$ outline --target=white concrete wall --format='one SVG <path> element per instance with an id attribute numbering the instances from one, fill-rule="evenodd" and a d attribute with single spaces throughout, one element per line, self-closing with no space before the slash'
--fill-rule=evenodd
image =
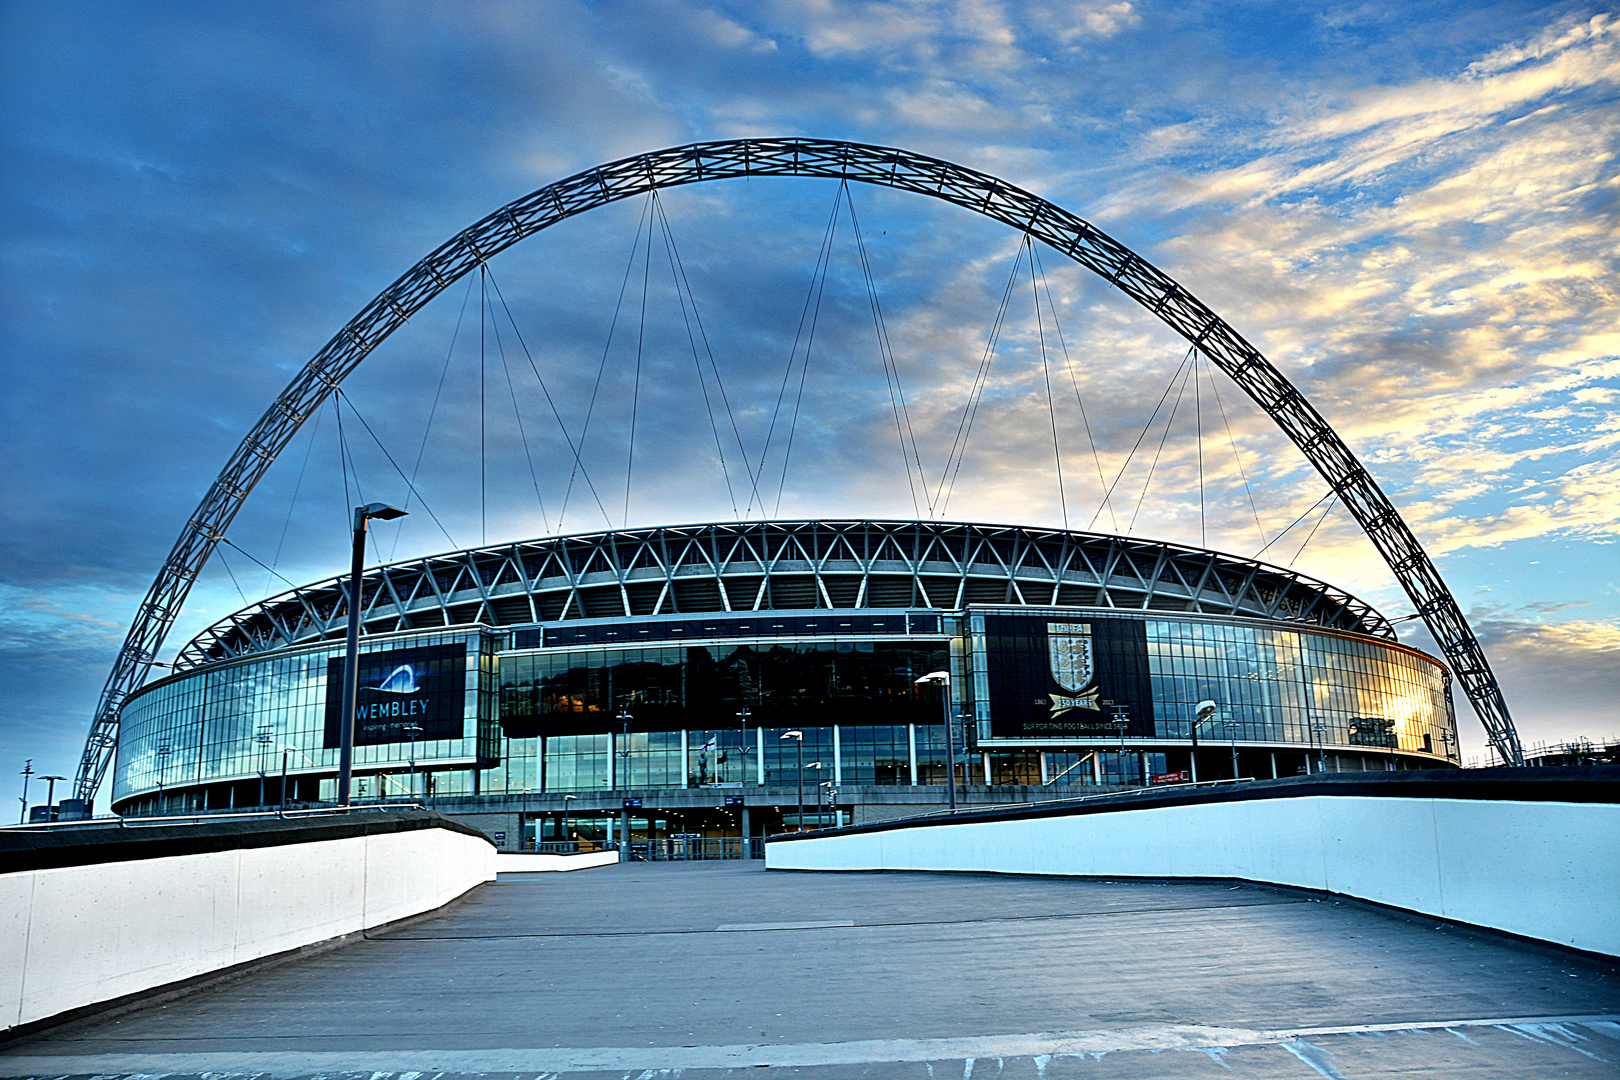
<path id="1" fill-rule="evenodd" d="M 614 850 L 569 854 L 531 853 L 501 853 L 497 855 L 496 869 L 500 873 L 561 872 L 585 869 L 619 863 L 619 853 Z"/>
<path id="2" fill-rule="evenodd" d="M 930 825 L 766 844 L 766 862 L 769 869 L 978 871 L 1003 873 L 1165 878 L 1235 878 L 1332 892 L 1608 955 L 1620 955 L 1620 805 L 1344 796 L 1305 796 L 1001 821 Z"/>
<path id="3" fill-rule="evenodd" d="M 191 855 L 0 874 L 0 1029 L 29 1022 L 433 910 L 495 876 L 496 850 L 484 839 L 441 828 Z"/>

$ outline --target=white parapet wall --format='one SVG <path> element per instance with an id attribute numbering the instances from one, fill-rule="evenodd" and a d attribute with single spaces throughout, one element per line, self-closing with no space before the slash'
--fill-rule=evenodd
<path id="1" fill-rule="evenodd" d="M 950 822 L 934 819 L 769 842 L 765 862 L 773 870 L 907 870 L 1113 877 L 1236 879 L 1320 890 L 1602 954 L 1620 955 L 1620 806 L 1613 802 L 1424 797 L 1403 790 L 1400 795 L 1318 794 L 1082 809 Z"/>
<path id="2" fill-rule="evenodd" d="M 502 873 L 565 872 L 616 864 L 620 861 L 619 853 L 616 849 L 572 854 L 530 853 L 500 853 L 497 857 L 497 870 Z"/>
<path id="3" fill-rule="evenodd" d="M 270 842 L 183 854 L 128 858 L 0 873 L 0 1030 L 31 1023 L 87 1006 L 107 1002 L 432 911 L 496 876 L 496 849 L 469 828 L 417 827 L 322 839 L 295 832 Z M 145 830 L 130 828 L 131 844 Z"/>

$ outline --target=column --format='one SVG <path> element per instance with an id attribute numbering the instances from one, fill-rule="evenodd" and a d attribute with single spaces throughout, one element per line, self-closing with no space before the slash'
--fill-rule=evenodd
<path id="1" fill-rule="evenodd" d="M 688 786 L 690 770 L 688 731 L 683 726 L 681 732 L 681 765 L 679 785 L 683 789 Z"/>
<path id="2" fill-rule="evenodd" d="M 616 790 L 616 736 L 611 731 L 607 733 L 609 738 L 608 750 L 607 775 L 609 791 Z"/>
<path id="3" fill-rule="evenodd" d="M 982 753 L 982 767 L 983 783 L 988 786 L 991 782 L 991 770 L 990 753 L 987 751 Z"/>
<path id="4" fill-rule="evenodd" d="M 765 782 L 764 755 L 764 741 L 762 728 L 756 728 L 757 756 L 757 786 L 763 786 Z"/>
<path id="5" fill-rule="evenodd" d="M 1093 750 L 1091 754 L 1091 767 L 1093 783 L 1099 785 L 1102 783 L 1100 766 L 1100 751 Z"/>
<path id="6" fill-rule="evenodd" d="M 1040 781 L 1043 787 L 1047 785 L 1050 781 L 1048 763 L 1048 756 L 1046 752 L 1040 752 L 1039 757 Z"/>
<path id="7" fill-rule="evenodd" d="M 1271 779 L 1277 779 L 1278 775 L 1275 750 L 1269 753 L 1270 763 Z"/>
<path id="8" fill-rule="evenodd" d="M 842 762 L 840 730 L 839 725 L 833 725 L 832 729 L 833 741 L 833 779 L 835 786 L 842 786 L 842 781 L 841 760 Z"/>
<path id="9" fill-rule="evenodd" d="M 913 787 L 918 785 L 918 774 L 915 724 L 908 724 L 908 740 L 910 783 Z"/>

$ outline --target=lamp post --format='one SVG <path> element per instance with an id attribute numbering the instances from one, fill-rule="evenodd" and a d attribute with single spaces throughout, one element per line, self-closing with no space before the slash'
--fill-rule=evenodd
<path id="1" fill-rule="evenodd" d="M 255 742 L 259 744 L 258 762 L 259 786 L 259 797 L 257 805 L 261 807 L 265 805 L 266 772 L 265 765 L 265 757 L 266 749 L 273 740 L 271 729 L 267 726 L 258 729 L 254 737 Z"/>
<path id="2" fill-rule="evenodd" d="M 823 766 L 820 761 L 816 761 L 804 766 L 803 769 L 815 769 L 818 773 L 818 781 L 821 781 L 823 775 Z M 818 829 L 820 825 L 821 803 L 821 788 L 825 786 L 825 782 L 818 782 L 817 790 Z M 802 819 L 801 821 L 801 832 L 802 830 Z"/>
<path id="3" fill-rule="evenodd" d="M 167 758 L 172 754 L 172 746 L 166 742 L 158 747 L 156 753 L 159 759 L 158 782 L 158 809 L 160 815 L 163 811 L 166 764 Z"/>
<path id="4" fill-rule="evenodd" d="M 1238 761 L 1235 746 L 1235 739 L 1238 724 L 1232 720 L 1225 720 L 1224 724 L 1229 736 L 1231 743 L 1231 761 L 1234 781 L 1238 778 L 1239 773 L 1238 768 Z"/>
<path id="5" fill-rule="evenodd" d="M 43 775 L 39 778 L 48 782 L 47 809 L 47 822 L 53 822 L 57 820 L 54 799 L 54 785 L 57 780 L 66 780 L 66 777 L 58 775 Z"/>
<path id="6" fill-rule="evenodd" d="M 621 722 L 623 733 L 621 741 L 622 747 L 619 753 L 623 763 L 622 770 L 624 777 L 624 790 L 630 790 L 629 776 L 630 750 L 628 736 L 628 728 L 634 717 L 625 706 L 617 715 L 617 719 Z M 620 862 L 629 862 L 631 842 L 629 806 L 627 800 L 621 815 L 621 837 Z"/>
<path id="7" fill-rule="evenodd" d="M 348 806 L 350 802 L 354 731 L 358 684 L 358 641 L 361 617 L 362 581 L 366 532 L 369 520 L 392 520 L 406 515 L 407 511 L 382 503 L 372 503 L 354 509 L 346 643 L 342 697 L 342 709 L 339 722 L 340 758 L 336 796 L 339 806 Z"/>
<path id="8" fill-rule="evenodd" d="M 575 796 L 569 794 L 564 795 L 562 840 L 564 844 L 568 844 L 570 840 L 568 822 L 568 803 L 575 800 Z"/>
<path id="9" fill-rule="evenodd" d="M 1317 721 L 1312 723 L 1311 728 L 1313 739 L 1317 746 L 1318 752 L 1318 773 L 1325 773 L 1325 734 L 1326 728 L 1324 723 Z"/>
<path id="10" fill-rule="evenodd" d="M 22 795 L 20 799 L 22 806 L 19 818 L 19 824 L 25 824 L 28 810 L 27 799 L 27 794 L 29 779 L 35 773 L 32 769 L 32 759 L 26 759 L 24 769 L 20 771 L 23 778 Z"/>
<path id="11" fill-rule="evenodd" d="M 949 808 L 953 813 L 957 808 L 955 774 L 956 756 L 950 696 L 950 674 L 946 671 L 935 671 L 916 680 L 914 685 L 921 685 L 925 683 L 936 683 L 941 686 L 943 715 L 946 731 L 948 755 L 948 796 Z"/>
<path id="12" fill-rule="evenodd" d="M 746 786 L 746 769 L 748 758 L 748 752 L 746 734 L 748 721 L 752 712 L 746 706 L 736 713 L 741 725 L 740 742 L 740 752 L 741 756 L 739 765 L 741 782 Z"/>
<path id="13" fill-rule="evenodd" d="M 1123 782 L 1126 773 L 1125 758 L 1126 751 L 1125 746 L 1125 736 L 1129 726 L 1128 718 L 1116 712 L 1114 718 L 1109 725 L 1115 729 L 1120 739 L 1119 751 L 1120 775 Z"/>
<path id="14" fill-rule="evenodd" d="M 284 815 L 287 803 L 287 784 L 288 758 L 294 747 L 285 744 L 282 748 L 283 760 L 281 775 L 280 798 L 280 813 Z"/>
<path id="15" fill-rule="evenodd" d="M 415 745 L 417 737 L 423 730 L 420 724 L 413 722 L 404 725 L 403 729 L 410 737 L 410 773 L 409 790 L 411 797 L 415 799 L 415 785 L 414 780 L 416 768 L 415 753 Z"/>
<path id="16" fill-rule="evenodd" d="M 804 806 L 803 787 L 803 775 L 804 767 L 802 759 L 803 731 L 795 729 L 783 732 L 779 737 L 780 741 L 795 740 L 797 749 L 797 768 L 796 772 L 798 813 L 796 832 L 803 832 L 803 823 L 802 819 Z"/>
<path id="17" fill-rule="evenodd" d="M 1190 765 L 1193 783 L 1198 782 L 1197 765 L 1198 735 L 1198 726 L 1216 718 L 1218 706 L 1213 700 L 1205 700 L 1198 703 L 1195 708 L 1195 717 L 1191 724 L 1190 730 L 1191 736 L 1191 746 Z"/>

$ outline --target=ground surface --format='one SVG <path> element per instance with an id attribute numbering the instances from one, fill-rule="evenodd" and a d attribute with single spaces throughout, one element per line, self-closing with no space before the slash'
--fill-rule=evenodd
<path id="1" fill-rule="evenodd" d="M 142 1075 L 545 1074 L 725 1076 L 1016 1077 L 1620 1077 L 1620 969 L 1480 933 L 1260 887 L 952 875 L 766 873 L 758 863 L 616 865 L 578 873 L 505 875 L 441 915 L 180 998 L 0 1047 L 0 1075 Z"/>

